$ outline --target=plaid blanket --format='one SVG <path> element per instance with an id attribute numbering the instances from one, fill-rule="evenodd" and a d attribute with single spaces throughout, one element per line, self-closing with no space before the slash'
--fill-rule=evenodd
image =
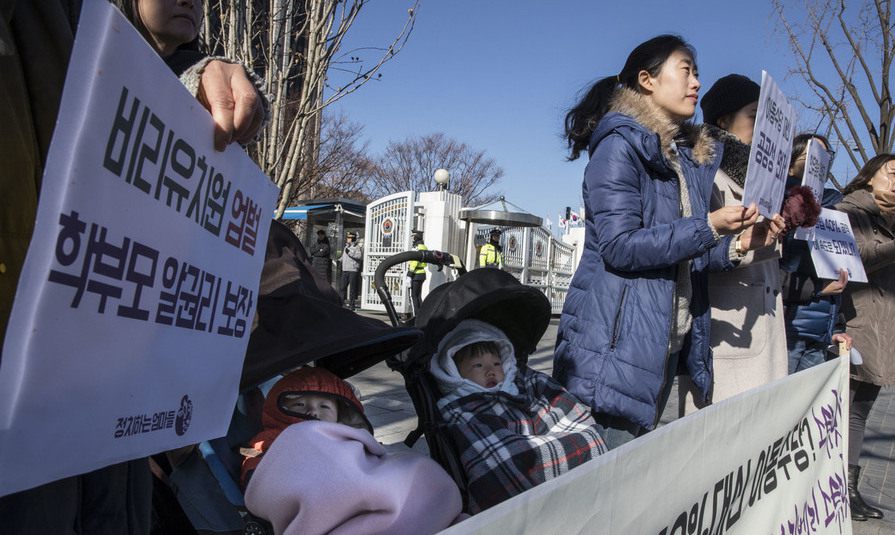
<path id="1" fill-rule="evenodd" d="M 589 408 L 580 402 L 548 375 L 524 367 L 517 378 L 520 395 L 512 396 L 503 392 L 486 392 L 473 394 L 457 399 L 441 408 L 449 434 L 461 453 L 461 459 L 468 481 L 469 512 L 475 514 L 567 471 L 606 451 Z"/>

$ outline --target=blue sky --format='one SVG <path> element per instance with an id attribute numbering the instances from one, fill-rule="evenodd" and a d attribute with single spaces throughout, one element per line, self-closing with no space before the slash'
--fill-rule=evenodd
<path id="1" fill-rule="evenodd" d="M 563 116 L 581 91 L 598 78 L 618 73 L 632 47 L 659 33 L 679 33 L 696 47 L 703 94 L 715 80 L 732 72 L 741 72 L 760 82 L 762 68 L 768 70 L 789 96 L 808 94 L 800 79 L 786 75 L 794 62 L 782 30 L 778 30 L 770 1 L 630 1 L 423 0 L 412 37 L 403 51 L 382 70 L 383 77 L 338 102 L 332 109 L 363 125 L 373 154 L 381 152 L 388 142 L 439 131 L 488 153 L 506 172 L 499 187 L 510 201 L 536 214 L 553 220 L 566 205 L 577 207 L 581 202 L 581 184 L 586 158 L 568 163 L 561 133 Z M 346 48 L 383 45 L 399 30 L 404 21 L 410 0 L 375 0 L 366 7 L 352 29 Z M 806 116 L 800 123 L 802 129 L 815 127 Z"/>

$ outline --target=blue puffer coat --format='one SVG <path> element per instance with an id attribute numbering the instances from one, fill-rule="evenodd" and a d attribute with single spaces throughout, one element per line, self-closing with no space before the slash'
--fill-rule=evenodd
<path id="1" fill-rule="evenodd" d="M 659 393 L 670 378 L 665 376 L 673 321 L 678 263 L 691 258 L 692 297 L 690 304 L 692 327 L 680 355 L 680 365 L 686 367 L 704 399 L 710 399 L 712 386 L 709 309 L 707 299 L 707 271 L 732 269 L 728 254 L 731 237 L 716 241 L 707 222 L 707 208 L 713 179 L 720 160 L 721 146 L 690 125 L 679 126 L 666 120 L 641 94 L 622 89 L 592 135 L 589 149 L 591 157 L 585 173 L 583 194 L 586 210 L 585 251 L 568 292 L 559 326 L 553 374 L 565 387 L 600 413 L 623 418 L 651 430 L 660 416 L 657 409 Z M 689 188 L 693 216 L 681 218 L 679 179 L 670 162 L 677 157 Z"/>

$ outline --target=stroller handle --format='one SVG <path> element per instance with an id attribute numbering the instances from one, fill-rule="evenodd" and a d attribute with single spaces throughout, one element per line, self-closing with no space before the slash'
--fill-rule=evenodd
<path id="1" fill-rule="evenodd" d="M 381 301 L 385 307 L 390 320 L 393 326 L 399 326 L 400 322 L 385 281 L 385 274 L 393 266 L 410 261 L 423 262 L 440 266 L 446 266 L 456 269 L 460 275 L 466 274 L 466 268 L 458 256 L 445 252 L 433 250 L 412 250 L 403 252 L 387 257 L 378 265 L 373 277 L 373 284 Z"/>

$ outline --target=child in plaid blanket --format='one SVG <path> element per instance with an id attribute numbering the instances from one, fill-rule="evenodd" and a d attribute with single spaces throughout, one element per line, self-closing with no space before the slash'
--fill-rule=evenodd
<path id="1" fill-rule="evenodd" d="M 512 343 L 500 329 L 478 320 L 465 320 L 442 339 L 430 367 L 443 395 L 438 404 L 449 434 L 461 453 L 461 462 L 467 475 L 468 511 L 474 514 L 559 475 L 606 451 L 589 408 L 581 403 L 549 376 L 526 367 L 518 368 Z"/>

